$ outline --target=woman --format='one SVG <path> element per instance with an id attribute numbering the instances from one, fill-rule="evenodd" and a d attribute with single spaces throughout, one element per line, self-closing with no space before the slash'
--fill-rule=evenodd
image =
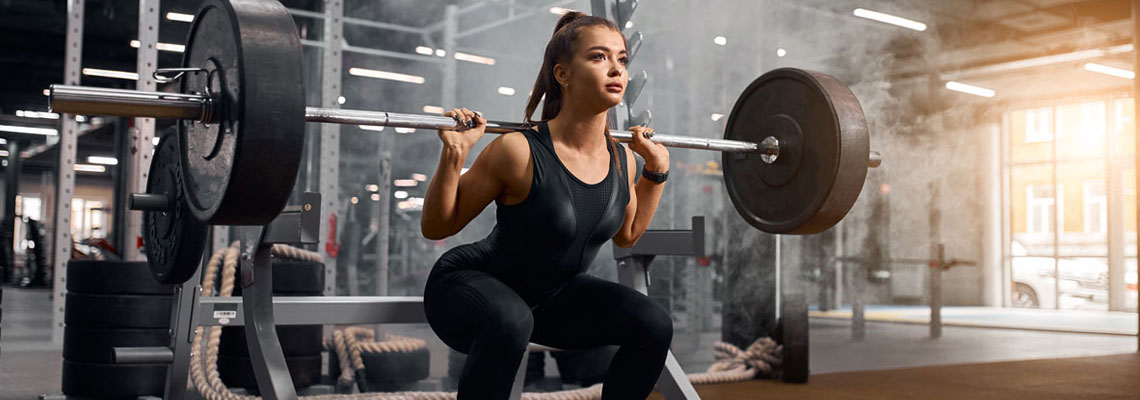
<path id="1" fill-rule="evenodd" d="M 426 193 L 421 223 L 423 236 L 438 240 L 457 233 L 494 199 L 497 205 L 497 224 L 487 238 L 446 251 L 433 267 L 425 287 L 424 305 L 429 325 L 448 346 L 468 355 L 459 383 L 458 399 L 507 399 L 528 341 L 563 349 L 583 349 L 606 345 L 620 345 L 604 380 L 603 399 L 643 399 L 650 394 L 663 367 L 672 336 L 672 321 L 668 312 L 641 293 L 625 286 L 584 274 L 606 239 L 626 248 L 635 244 L 651 221 L 661 194 L 670 159 L 664 146 L 649 141 L 653 129 L 635 126 L 631 148 L 645 159 L 645 178 L 634 184 L 635 162 L 632 152 L 611 139 L 606 124 L 607 111 L 621 101 L 628 78 L 626 40 L 613 22 L 574 11 L 561 17 L 546 48 L 543 65 L 526 108 L 526 120 L 536 127 L 499 136 L 479 154 L 467 173 L 460 173 L 468 152 L 485 131 L 486 119 L 464 107 L 444 114 L 474 127 L 461 131 L 439 131 L 443 147 L 438 167 Z M 530 117 L 544 96 L 542 119 L 536 123 Z"/>

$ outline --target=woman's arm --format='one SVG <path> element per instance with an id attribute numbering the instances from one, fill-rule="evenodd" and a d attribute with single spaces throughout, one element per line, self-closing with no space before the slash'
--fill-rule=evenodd
<path id="1" fill-rule="evenodd" d="M 657 210 L 657 205 L 661 200 L 661 194 L 665 187 L 665 183 L 660 183 L 645 179 L 639 179 L 634 186 L 634 175 L 637 171 L 637 164 L 634 158 L 633 150 L 626 148 L 627 177 L 629 181 L 629 202 L 626 206 L 626 219 L 621 222 L 621 228 L 613 238 L 613 244 L 619 247 L 632 247 L 643 234 L 653 220 L 653 215 Z M 659 156 L 653 160 L 646 160 L 644 169 L 655 172 L 667 172 L 669 167 L 667 154 L 663 162 Z M 634 132 L 634 138 L 641 137 L 640 133 Z"/>
<path id="2" fill-rule="evenodd" d="M 441 154 L 439 165 L 430 183 L 425 197 L 421 220 L 421 230 L 425 238 L 437 240 L 451 236 L 458 232 L 480 213 L 490 202 L 501 195 L 508 187 L 507 183 L 520 180 L 515 175 L 524 170 L 529 159 L 529 152 L 520 154 L 520 145 L 526 146 L 526 140 L 520 132 L 500 136 L 490 143 L 477 157 L 468 171 L 461 174 L 461 169 L 468 151 L 462 148 L 450 148 L 446 144 Z M 529 151 L 529 147 L 521 147 L 521 150 Z"/>

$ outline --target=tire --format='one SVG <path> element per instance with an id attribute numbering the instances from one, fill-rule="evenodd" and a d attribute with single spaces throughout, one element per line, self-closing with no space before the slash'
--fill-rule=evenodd
<path id="1" fill-rule="evenodd" d="M 429 376 L 430 362 L 430 352 L 426 347 L 412 351 L 406 352 L 362 353 L 361 357 L 365 367 L 364 372 L 369 384 L 394 384 L 414 382 L 425 379 Z"/>
<path id="2" fill-rule="evenodd" d="M 231 356 L 219 354 L 218 361 L 218 374 L 227 387 L 241 387 L 254 392 L 258 389 L 251 362 L 249 357 Z M 306 388 L 320 382 L 321 374 L 322 357 L 319 353 L 314 355 L 287 357 L 285 359 L 294 387 L 298 389 Z"/>
<path id="3" fill-rule="evenodd" d="M 116 294 L 159 295 L 172 296 L 174 289 L 173 285 L 163 285 L 154 279 L 146 262 L 131 262 L 96 260 L 70 260 L 67 265 L 66 284 L 68 292 L 84 294 Z"/>
<path id="4" fill-rule="evenodd" d="M 277 335 L 285 357 L 318 354 L 323 351 L 323 325 L 287 325 L 276 327 Z M 234 356 L 249 357 L 248 345 L 246 340 L 244 327 L 223 327 L 219 347 L 219 354 Z"/>
<path id="5" fill-rule="evenodd" d="M 272 275 L 273 285 L 272 291 L 275 295 L 296 296 L 318 296 L 323 295 L 325 281 L 324 264 L 316 262 L 282 260 L 274 259 Z M 236 283 L 233 290 L 233 296 L 241 296 L 241 283 Z"/>
<path id="6" fill-rule="evenodd" d="M 1011 304 L 1013 307 L 1026 308 L 1040 308 L 1040 304 L 1036 293 L 1033 288 L 1026 284 L 1018 282 L 1015 285 L 1011 298 Z"/>
<path id="7" fill-rule="evenodd" d="M 68 293 L 66 300 L 65 322 L 68 327 L 83 328 L 112 329 L 137 328 L 169 328 L 172 303 L 172 296 L 120 295 L 104 295 L 73 293 Z"/>
<path id="8" fill-rule="evenodd" d="M 585 350 L 569 350 L 550 352 L 556 362 L 562 382 L 567 383 L 576 383 L 586 387 L 603 381 L 610 364 L 619 347 L 615 346 L 603 346 Z"/>
<path id="9" fill-rule="evenodd" d="M 148 347 L 169 346 L 171 340 L 168 329 L 91 329 L 68 326 L 64 328 L 63 351 L 63 360 L 75 362 L 113 364 L 113 347 Z"/>
<path id="10" fill-rule="evenodd" d="M 115 398 L 135 398 L 141 396 L 162 396 L 164 392 L 167 370 L 166 364 L 119 365 L 115 364 L 82 363 L 64 360 L 61 379 L 61 388 L 64 394 L 73 397 L 82 397 L 106 399 Z"/>

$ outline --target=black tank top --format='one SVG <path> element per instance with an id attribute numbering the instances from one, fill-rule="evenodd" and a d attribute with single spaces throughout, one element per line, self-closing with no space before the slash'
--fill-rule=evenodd
<path id="1" fill-rule="evenodd" d="M 630 198 L 627 177 L 618 169 L 626 166 L 626 154 L 622 145 L 617 143 L 617 155 L 607 143 L 607 150 L 610 154 L 608 173 L 602 181 L 595 184 L 586 184 L 573 175 L 556 155 L 547 125 L 544 121 L 534 129 L 520 132 L 527 138 L 533 163 L 533 175 L 528 196 L 521 202 L 512 206 L 497 202 L 496 225 L 488 236 L 480 241 L 455 247 L 442 255 L 432 271 L 460 268 L 478 269 L 491 274 L 512 288 L 533 308 L 551 296 L 574 276 L 587 270 L 603 244 L 617 233 L 625 216 L 625 208 Z"/>

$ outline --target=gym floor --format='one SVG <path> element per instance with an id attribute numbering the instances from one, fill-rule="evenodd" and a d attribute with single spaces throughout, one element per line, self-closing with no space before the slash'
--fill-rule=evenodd
<path id="1" fill-rule="evenodd" d="M 1105 385 L 1103 381 L 1079 381 L 1087 386 L 1084 391 L 1050 390 L 1045 383 L 1071 382 L 1083 370 L 1109 371 L 1133 382 L 1140 382 L 1129 374 L 1140 375 L 1140 357 L 1136 357 L 1137 340 L 1134 336 L 946 326 L 941 339 L 929 339 L 926 325 L 867 322 L 865 340 L 857 342 L 851 339 L 850 322 L 841 318 L 811 318 L 811 361 L 813 377 L 808 385 L 791 385 L 762 381 L 697 387 L 705 399 L 739 399 L 742 393 L 772 395 L 781 393 L 797 398 L 836 398 L 837 393 L 845 393 L 844 398 L 884 398 L 894 394 L 927 398 L 940 396 L 957 397 L 943 391 L 949 387 L 976 392 L 958 392 L 975 396 L 996 398 L 1000 380 L 990 379 L 977 383 L 962 380 L 962 374 L 987 376 L 1005 372 L 1010 380 L 1022 376 L 1044 382 L 1033 390 L 1016 392 L 1020 394 L 1051 394 L 1055 396 L 1111 398 L 1104 387 L 1128 389 L 1120 386 Z M 59 394 L 61 350 L 50 343 L 50 291 L 5 287 L 3 293 L 3 316 L 0 340 L 0 399 L 34 399 L 40 394 Z M 712 345 L 719 337 L 719 332 L 688 334 L 678 332 L 674 337 L 673 352 L 687 372 L 701 372 L 713 363 Z M 427 339 L 431 353 L 431 379 L 421 383 L 424 390 L 439 390 L 441 377 L 446 376 L 447 350 L 426 325 L 385 325 L 390 332 Z M 1030 362 L 989 364 L 960 368 L 957 364 L 987 363 L 1037 359 Z M 557 368 L 548 357 L 546 365 L 547 376 L 557 376 Z M 915 380 L 930 380 L 930 386 L 915 385 Z M 1056 377 L 1042 377 L 1042 373 L 1055 373 Z"/>

